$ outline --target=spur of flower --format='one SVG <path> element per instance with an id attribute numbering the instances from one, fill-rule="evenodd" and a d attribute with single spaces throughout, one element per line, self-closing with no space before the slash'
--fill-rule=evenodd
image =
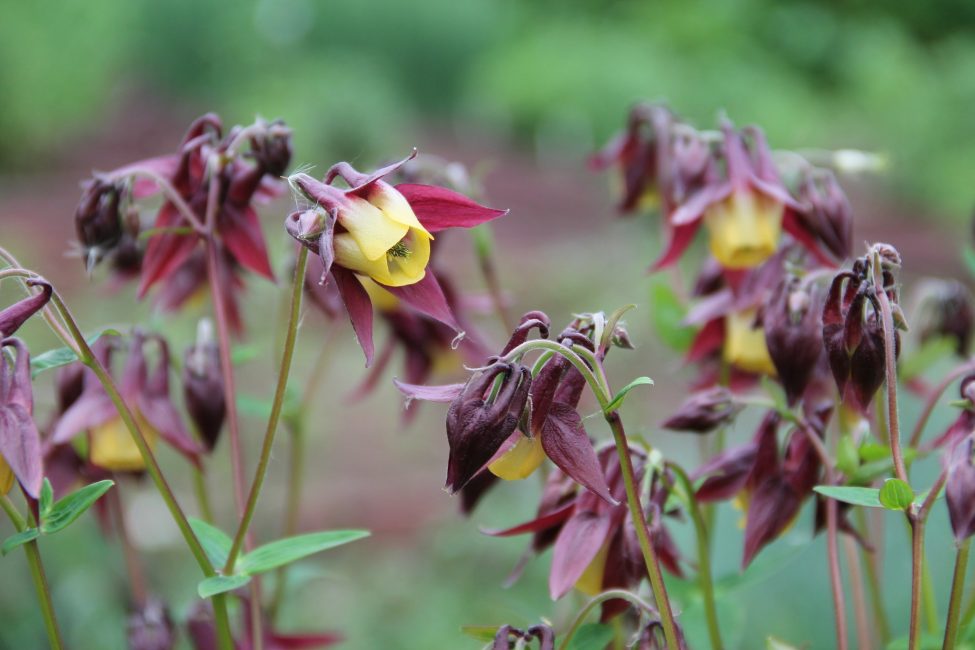
<path id="1" fill-rule="evenodd" d="M 434 234 L 449 228 L 469 228 L 504 215 L 507 211 L 487 208 L 462 195 L 442 187 L 409 183 L 393 185 L 383 180 L 416 156 L 415 150 L 409 157 L 368 174 L 359 172 L 346 162 L 335 164 L 320 181 L 304 173 L 293 174 L 288 180 L 292 187 L 314 204 L 313 208 L 291 213 L 285 222 L 289 234 L 321 259 L 323 269 L 321 282 L 333 277 L 369 366 L 374 358 L 372 301 L 360 278 L 371 280 L 408 305 L 460 332 L 460 327 L 434 274 L 427 272 Z M 339 178 L 348 186 L 345 190 L 332 184 Z"/>

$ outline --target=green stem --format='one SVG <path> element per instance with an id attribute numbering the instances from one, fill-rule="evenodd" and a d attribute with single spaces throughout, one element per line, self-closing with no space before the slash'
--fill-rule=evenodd
<path id="1" fill-rule="evenodd" d="M 635 485 L 633 465 L 625 432 L 618 412 L 614 410 L 604 416 L 612 429 L 620 463 L 631 518 L 634 524 L 646 566 L 651 587 L 660 613 L 668 650 L 680 650 L 679 639 L 657 556 L 652 544 L 645 514 Z"/>
<path id="2" fill-rule="evenodd" d="M 967 538 L 958 548 L 956 556 L 948 613 L 942 650 L 952 650 L 955 646 L 958 633 L 959 616 L 971 542 L 971 538 Z"/>
<path id="3" fill-rule="evenodd" d="M 33 540 L 24 545 L 25 552 L 36 592 L 49 642 L 52 650 L 61 650 L 64 645 L 54 608 L 44 568 L 36 540 Z M 0 497 L 0 504 L 19 533 L 27 529 L 27 523 L 6 494 Z"/>
<path id="4" fill-rule="evenodd" d="M 587 617 L 596 607 L 607 600 L 616 599 L 626 600 L 652 617 L 656 617 L 658 613 L 655 608 L 634 594 L 628 591 L 616 589 L 606 591 L 596 596 L 587 603 L 579 612 L 568 630 L 564 635 L 557 650 L 568 650 L 572 639 Z"/>
<path id="5" fill-rule="evenodd" d="M 687 497 L 685 502 L 695 528 L 698 560 L 698 581 L 703 596 L 706 619 L 712 650 L 719 650 L 723 648 L 715 599 L 713 579 L 711 569 L 708 529 L 699 505 L 695 497 L 692 483 L 683 468 L 673 463 L 666 463 L 677 477 Z"/>
<path id="6" fill-rule="evenodd" d="M 215 522 L 206 482 L 206 477 L 202 468 L 194 468 L 194 487 L 200 512 L 201 518 L 208 523 L 212 524 Z"/>
<path id="7" fill-rule="evenodd" d="M 282 410 L 296 341 L 308 251 L 306 247 L 301 247 L 296 265 L 292 291 L 292 302 L 288 329 L 278 377 L 277 385 L 259 460 L 245 508 L 224 569 L 224 574 L 231 574 L 253 517 L 267 471 L 272 449 Z"/>
<path id="8" fill-rule="evenodd" d="M 129 432 L 145 463 L 146 469 L 205 577 L 213 577 L 216 573 L 180 506 L 134 416 L 122 397 L 113 379 L 92 351 L 59 293 L 55 289 L 51 299 L 67 327 L 70 339 L 77 347 L 80 361 L 93 371 Z M 217 622 L 223 621 L 226 625 L 217 625 L 218 637 L 221 650 L 233 650 L 233 641 L 226 614 L 226 598 L 214 598 L 213 603 Z M 222 614 L 218 611 L 222 606 L 224 610 Z"/>
<path id="9" fill-rule="evenodd" d="M 926 628 L 928 633 L 935 635 L 939 632 L 939 618 L 937 602 L 932 577 L 930 571 L 930 564 L 925 557 L 922 557 L 922 594 L 923 616 Z"/>

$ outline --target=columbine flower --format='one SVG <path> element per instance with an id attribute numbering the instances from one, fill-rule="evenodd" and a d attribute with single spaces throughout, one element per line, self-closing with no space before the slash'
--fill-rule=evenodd
<path id="1" fill-rule="evenodd" d="M 0 310 L 0 339 L 13 336 L 16 332 L 28 319 L 45 306 L 52 296 L 53 288 L 49 283 L 41 279 L 27 279 L 26 284 L 30 287 L 40 287 L 41 291 Z"/>
<path id="2" fill-rule="evenodd" d="M 322 258 L 324 282 L 332 274 L 370 366 L 374 355 L 371 299 L 355 276 L 368 277 L 414 308 L 460 331 L 435 275 L 427 272 L 433 233 L 452 227 L 471 227 L 503 215 L 506 211 L 486 208 L 459 194 L 441 187 L 415 184 L 390 185 L 382 179 L 416 156 L 415 152 L 405 159 L 369 174 L 359 173 L 347 163 L 340 163 L 330 168 L 322 183 L 303 173 L 292 175 L 288 183 L 318 205 L 313 209 L 292 213 L 285 222 L 289 234 Z M 343 190 L 331 185 L 340 176 L 350 188 Z"/>
<path id="3" fill-rule="evenodd" d="M 763 133 L 756 127 L 745 129 L 752 141 L 751 151 L 747 148 L 741 133 L 737 132 L 728 120 L 722 122 L 723 139 L 722 150 L 725 167 L 724 177 L 718 174 L 711 168 L 709 180 L 673 211 L 669 220 L 674 229 L 668 248 L 653 267 L 658 269 L 675 262 L 690 243 L 697 228 L 702 221 L 709 232 L 709 248 L 721 265 L 730 269 L 743 269 L 758 266 L 777 251 L 786 208 L 800 210 L 804 207 L 791 196 L 781 181 L 772 161 Z M 800 241 L 811 239 L 805 235 Z M 785 225 L 792 228 L 794 221 Z"/>
<path id="4" fill-rule="evenodd" d="M 25 344 L 17 338 L 2 338 L 0 342 L 0 495 L 10 491 L 16 477 L 26 493 L 35 498 L 39 495 L 43 475 L 40 437 L 33 419 L 33 398 L 30 368 L 30 356 Z M 12 360 L 8 356 L 7 349 L 14 351 Z"/>
<path id="5" fill-rule="evenodd" d="M 638 585 L 645 571 L 635 529 L 625 502 L 625 488 L 615 447 L 609 445 L 598 452 L 599 467 L 615 501 L 611 503 L 589 492 L 576 489 L 566 475 L 557 469 L 549 475 L 536 518 L 531 521 L 507 529 L 482 531 L 493 536 L 511 536 L 533 532 L 532 553 L 539 553 L 554 544 L 549 586 L 552 599 L 559 599 L 574 588 L 591 595 L 613 588 L 631 589 Z M 651 488 L 650 498 L 646 500 L 652 542 L 663 566 L 676 575 L 681 575 L 676 548 L 662 523 L 663 507 L 668 493 L 655 479 Z M 636 483 L 640 485 L 644 475 L 646 458 L 643 450 L 631 449 Z M 625 602 L 613 599 L 603 604 L 603 621 L 628 607 Z"/>
<path id="6" fill-rule="evenodd" d="M 786 277 L 763 309 L 764 334 L 767 351 L 785 391 L 789 404 L 794 405 L 806 390 L 824 350 L 822 335 L 822 300 L 818 292 L 805 289 L 798 277 Z"/>
<path id="7" fill-rule="evenodd" d="M 257 122 L 260 127 L 249 140 L 249 160 L 229 147 L 240 129 L 236 127 L 222 140 L 222 125 L 217 115 L 207 114 L 198 119 L 190 126 L 177 154 L 137 162 L 97 177 L 87 188 L 78 209 L 79 236 L 89 262 L 98 260 L 106 248 L 114 247 L 120 240 L 116 238 L 119 220 L 116 209 L 119 203 L 142 198 L 159 191 L 157 184 L 149 179 L 139 177 L 127 187 L 124 182 L 128 175 L 139 170 L 149 170 L 165 178 L 202 223 L 206 218 L 205 211 L 212 182 L 219 183 L 214 224 L 219 246 L 242 266 L 268 278 L 273 277 L 264 239 L 253 203 L 256 198 L 273 195 L 272 181 L 284 171 L 290 159 L 290 130 L 280 122 Z M 156 216 L 153 228 L 160 231 L 149 239 L 142 262 L 139 295 L 144 296 L 153 285 L 177 273 L 198 247 L 202 237 L 200 233 L 172 232 L 192 225 L 167 197 Z M 214 170 L 211 161 L 222 159 L 219 170 Z"/>
<path id="8" fill-rule="evenodd" d="M 132 650 L 171 650 L 176 644 L 176 632 L 167 606 L 163 601 L 155 597 L 150 597 L 145 604 L 128 617 L 127 628 L 128 647 Z"/>
<path id="9" fill-rule="evenodd" d="M 514 648 L 527 648 L 533 639 L 538 639 L 538 650 L 555 650 L 555 638 L 553 630 L 550 626 L 542 624 L 533 626 L 525 630 L 518 629 L 508 625 L 501 626 L 496 633 L 492 646 L 492 650 L 510 650 Z"/>
<path id="10" fill-rule="evenodd" d="M 530 371 L 518 365 L 519 372 L 527 373 L 518 390 L 520 410 L 493 409 L 484 417 L 484 396 L 499 373 L 510 373 L 511 364 L 499 361 L 474 375 L 466 385 L 420 386 L 397 381 L 395 386 L 409 399 L 451 402 L 447 420 L 448 439 L 452 445 L 449 474 L 458 480 L 448 479 L 448 487 L 455 491 L 462 488 L 481 471 L 488 471 L 502 479 L 519 480 L 531 475 L 547 457 L 574 480 L 608 502 L 616 503 L 610 494 L 593 447 L 577 409 L 586 382 L 583 377 L 562 355 L 554 354 L 532 379 Z M 549 318 L 540 312 L 530 312 L 525 315 L 502 351 L 502 357 L 527 339 L 529 332 L 537 328 L 544 336 L 548 335 Z M 588 330 L 593 326 L 575 322 L 559 336 L 560 343 L 569 346 L 576 343 L 595 349 Z M 614 331 L 614 344 L 629 343 L 624 333 L 617 337 Z M 599 349 L 596 356 L 603 357 L 607 350 Z M 530 395 L 531 409 L 525 409 Z M 509 413 L 512 419 L 499 419 Z M 511 394 L 501 390 L 498 396 Z M 526 395 L 521 399 L 522 385 Z"/>
<path id="11" fill-rule="evenodd" d="M 157 437 L 161 437 L 192 462 L 198 464 L 203 449 L 187 432 L 178 413 L 169 396 L 169 358 L 168 345 L 159 337 L 151 337 L 159 345 L 159 360 L 153 372 L 149 372 L 144 354 L 145 336 L 137 331 L 132 335 L 128 355 L 120 384 L 122 396 L 137 418 L 141 430 L 150 446 L 154 446 Z M 86 430 L 89 436 L 89 461 L 93 464 L 112 471 L 140 471 L 144 469 L 144 461 L 115 407 L 92 371 L 86 371 L 82 394 L 60 418 L 52 431 L 48 444 L 55 445 L 64 443 Z M 95 351 L 103 365 L 110 369 L 111 345 L 104 338 L 95 343 Z"/>
<path id="12" fill-rule="evenodd" d="M 940 337 L 946 337 L 954 340 L 956 354 L 963 358 L 967 356 L 975 320 L 971 292 L 961 283 L 954 280 L 927 280 L 918 289 L 917 307 L 913 312 L 912 320 L 915 320 L 921 343 Z"/>
<path id="13" fill-rule="evenodd" d="M 854 261 L 852 271 L 841 272 L 833 278 L 823 310 L 823 338 L 831 370 L 843 400 L 862 411 L 866 410 L 876 392 L 884 381 L 886 364 L 884 335 L 880 307 L 877 296 L 880 290 L 886 293 L 893 309 L 897 309 L 897 297 L 892 274 L 888 268 L 882 272 L 884 287 L 875 287 L 870 263 L 865 257 Z M 894 329 L 895 357 L 899 352 L 899 333 Z"/>
<path id="14" fill-rule="evenodd" d="M 679 407 L 677 411 L 661 424 L 662 428 L 678 431 L 690 431 L 696 433 L 707 433 L 732 422 L 744 406 L 736 402 L 732 393 L 722 386 L 715 386 L 698 392 L 692 395 Z"/>
<path id="15" fill-rule="evenodd" d="M 975 440 L 970 433 L 947 453 L 948 472 L 945 487 L 945 495 L 952 529 L 959 543 L 975 534 L 975 465 L 973 465 L 973 446 Z"/>

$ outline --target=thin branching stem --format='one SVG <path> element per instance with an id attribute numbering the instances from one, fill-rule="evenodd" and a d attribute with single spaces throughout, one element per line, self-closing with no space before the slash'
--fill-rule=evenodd
<path id="1" fill-rule="evenodd" d="M 968 564 L 968 560 L 971 543 L 971 538 L 967 538 L 959 545 L 957 550 L 949 605 L 942 650 L 952 650 L 955 646 L 959 629 L 960 610 Z"/>
<path id="2" fill-rule="evenodd" d="M 574 636 L 589 614 L 598 606 L 607 600 L 618 599 L 626 600 L 652 618 L 656 618 L 658 614 L 657 610 L 651 605 L 636 595 L 626 590 L 616 589 L 603 592 L 594 597 L 581 609 L 564 635 L 557 650 L 567 650 Z"/>

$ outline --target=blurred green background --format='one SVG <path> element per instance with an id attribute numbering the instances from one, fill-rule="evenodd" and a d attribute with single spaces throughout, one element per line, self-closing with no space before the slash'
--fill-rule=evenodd
<path id="1" fill-rule="evenodd" d="M 886 154 L 888 173 L 853 185 L 858 238 L 887 239 L 902 249 L 910 273 L 956 270 L 955 241 L 975 201 L 975 4 L 963 0 L 819 2 L 736 0 L 704 2 L 449 0 L 346 2 L 302 0 L 125 2 L 64 0 L 51 7 L 5 0 L 0 11 L 0 242 L 63 288 L 88 328 L 147 319 L 183 347 L 206 309 L 166 318 L 135 304 L 131 286 L 115 294 L 85 280 L 79 260 L 65 260 L 78 181 L 89 172 L 173 150 L 190 118 L 206 110 L 219 111 L 227 123 L 248 122 L 255 114 L 284 118 L 295 130 L 295 163 L 324 167 L 343 158 L 365 167 L 417 147 L 485 170 L 488 202 L 513 211 L 496 229 L 502 282 L 511 290 L 515 311 L 545 308 L 558 324 L 575 312 L 640 304 L 629 320 L 637 351 L 617 354 L 610 364 L 614 384 L 644 373 L 658 379 L 653 391 L 626 403 L 628 426 L 694 467 L 698 441 L 660 433 L 655 426 L 684 392 L 689 372 L 653 338 L 646 307 L 651 281 L 642 273 L 659 247 L 654 223 L 613 221 L 610 183 L 584 171 L 584 157 L 620 127 L 632 102 L 660 98 L 703 127 L 723 109 L 739 123 L 761 123 L 776 148 L 857 147 Z M 476 648 L 458 632 L 461 624 L 529 624 L 545 617 L 564 627 L 581 599 L 547 600 L 548 555 L 534 562 L 518 586 L 504 591 L 499 585 L 527 541 L 487 539 L 476 528 L 514 523 L 530 515 L 539 490 L 536 481 L 505 485 L 468 521 L 456 514 L 456 503 L 441 491 L 446 453 L 441 408 L 428 404 L 412 429 L 399 430 L 399 397 L 387 382 L 367 401 L 350 405 L 344 398 L 362 375 L 361 357 L 347 329 L 314 414 L 303 528 L 367 527 L 374 537 L 299 567 L 281 623 L 290 630 L 327 626 L 347 634 L 349 648 Z M 818 649 L 832 645 L 832 620 L 822 538 L 811 542 L 811 511 L 787 535 L 767 550 L 725 601 L 729 646 L 756 649 L 768 633 Z M 92 520 L 43 543 L 57 606 L 73 649 L 122 648 L 126 588 L 116 543 L 104 541 Z M 152 584 L 181 618 L 194 598 L 196 573 L 150 485 L 123 485 Z M 42 648 L 31 588 L 20 553 L 0 560 L 0 648 Z M 262 326 L 283 289 L 254 279 L 246 308 L 258 356 L 240 368 L 243 393 L 269 397 L 277 355 L 274 328 Z M 901 522 L 890 518 L 886 567 L 894 631 L 906 630 L 908 550 Z M 287 436 L 281 436 L 257 523 L 262 540 L 275 537 L 287 469 Z M 722 509 L 715 549 L 718 576 L 737 576 L 741 545 L 735 510 Z M 932 570 L 943 609 L 952 547 L 943 509 L 937 509 L 931 527 Z M 447 239 L 449 263 L 463 288 L 483 292 L 464 233 Z M 263 212 L 279 277 L 287 277 L 287 244 L 279 223 L 289 207 L 285 199 Z M 327 325 L 311 314 L 304 323 L 294 381 L 300 387 Z M 218 455 L 213 486 L 222 496 L 225 528 L 231 507 L 225 455 Z M 691 639 L 701 639 L 699 604 L 690 595 L 679 602 Z M 245 421 L 250 459 L 255 459 L 262 421 Z M 36 351 L 55 344 L 39 326 L 26 333 Z M 184 502 L 193 504 L 189 476 L 175 479 Z M 693 549 L 691 531 L 681 523 L 676 530 L 683 549 Z M 187 468 L 164 452 L 167 470 L 178 478 Z M 731 433 L 732 443 L 752 435 L 746 420 Z M 496 341 L 504 334 L 489 316 L 481 324 Z M 922 483 L 937 469 L 933 460 L 916 473 Z M 591 434 L 607 436 L 598 422 L 589 419 Z M 40 414 L 52 401 L 41 395 Z"/>

